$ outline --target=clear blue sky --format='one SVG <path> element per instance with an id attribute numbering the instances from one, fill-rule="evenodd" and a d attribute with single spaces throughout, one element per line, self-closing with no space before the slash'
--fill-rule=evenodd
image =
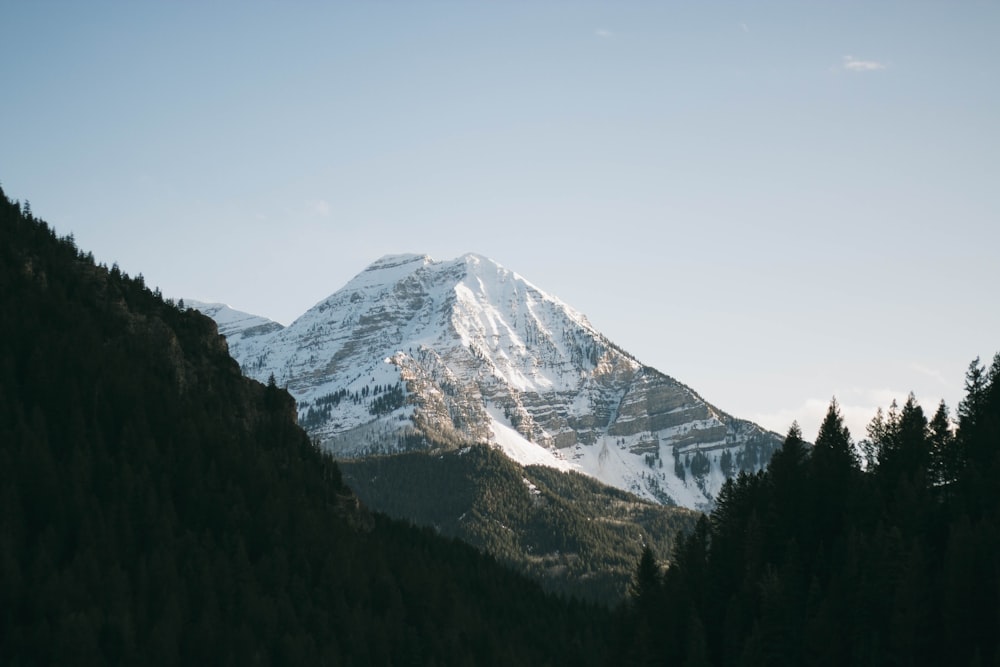
<path id="1" fill-rule="evenodd" d="M 685 382 L 723 409 L 782 432 L 797 418 L 811 439 L 830 397 L 837 394 L 856 439 L 876 408 L 913 390 L 929 412 L 943 396 L 955 410 L 967 364 L 978 354 L 988 361 L 1000 343 L 1000 2 L 234 2 L 0 2 L 0 181 L 7 192 L 108 264 L 115 261 L 170 296 L 213 300 L 288 323 L 383 254 L 415 251 L 446 260 L 471 251 L 489 256 L 588 315 L 593 324 L 643 361 Z"/>

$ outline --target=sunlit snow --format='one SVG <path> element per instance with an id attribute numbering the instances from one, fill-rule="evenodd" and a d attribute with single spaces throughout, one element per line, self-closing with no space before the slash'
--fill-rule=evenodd
<path id="1" fill-rule="evenodd" d="M 541 465 L 565 471 L 578 469 L 578 467 L 567 461 L 554 452 L 528 440 L 506 423 L 506 419 L 495 406 L 488 406 L 487 411 L 491 419 L 490 426 L 496 443 L 507 456 L 524 465 Z"/>
<path id="2" fill-rule="evenodd" d="M 383 257 L 287 327 L 217 304 L 197 304 L 216 319 L 244 373 L 264 382 L 271 375 L 297 399 L 301 419 L 312 410 L 321 417 L 309 425 L 310 434 L 339 455 L 352 456 L 392 450 L 403 434 L 413 434 L 415 416 L 471 442 L 492 442 L 517 462 L 582 472 L 606 483 L 661 502 L 668 500 L 691 507 L 707 507 L 724 480 L 719 465 L 722 450 L 741 445 L 700 436 L 727 428 L 713 408 L 697 410 L 687 419 L 665 418 L 656 430 L 649 430 L 646 390 L 651 387 L 681 395 L 681 405 L 669 405 L 660 415 L 680 414 L 705 403 L 692 391 L 644 366 L 608 342 L 581 314 L 493 260 L 472 253 L 444 263 L 416 253 Z M 674 443 L 690 442 L 694 435 L 712 469 L 698 480 L 675 475 Z M 378 395 L 397 384 L 407 393 L 407 405 L 376 415 Z M 685 445 L 678 455 L 687 467 L 693 449 Z M 510 424 L 509 414 L 515 413 L 528 439 Z"/>

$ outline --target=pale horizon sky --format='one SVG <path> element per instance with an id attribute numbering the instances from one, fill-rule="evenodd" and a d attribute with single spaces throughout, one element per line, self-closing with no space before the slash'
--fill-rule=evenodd
<path id="1" fill-rule="evenodd" d="M 811 440 L 832 396 L 837 397 L 856 441 L 877 408 L 913 392 L 929 414 L 943 397 L 955 414 L 968 364 L 977 355 L 987 364 L 1000 348 L 1000 218 L 1000 2 L 339 2 L 0 2 L 0 77 L 6 92 L 0 108 L 0 184 L 102 262 L 144 277 L 169 297 L 219 301 L 287 324 L 384 254 L 415 252 L 446 261 L 470 251 L 488 256 L 585 314 L 594 326 L 641 361 L 682 381 L 721 409 L 784 434 L 795 419 Z"/>

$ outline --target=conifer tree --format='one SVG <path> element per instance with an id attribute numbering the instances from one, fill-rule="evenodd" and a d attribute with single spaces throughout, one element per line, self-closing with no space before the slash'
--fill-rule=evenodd
<path id="1" fill-rule="evenodd" d="M 794 421 L 789 430 L 781 447 L 773 456 L 769 466 L 772 483 L 778 485 L 788 478 L 801 476 L 800 472 L 808 457 L 808 451 L 804 442 L 801 429 L 797 421 Z"/>
<path id="2" fill-rule="evenodd" d="M 654 551 L 649 545 L 644 545 L 637 569 L 629 588 L 629 593 L 638 613 L 646 613 L 650 612 L 659 596 L 661 586 L 660 569 Z"/>
<path id="3" fill-rule="evenodd" d="M 961 466 L 961 459 L 955 440 L 948 409 L 945 403 L 942 399 L 929 425 L 930 467 L 930 482 L 935 485 L 943 485 L 952 483 L 958 476 Z"/>
<path id="4" fill-rule="evenodd" d="M 807 518 L 802 506 L 801 498 L 807 482 L 805 477 L 809 456 L 809 452 L 803 439 L 800 426 L 797 421 L 792 424 L 780 449 L 773 455 L 768 470 L 768 478 L 771 488 L 772 508 L 772 521 L 776 532 L 783 534 L 793 534 L 797 527 L 803 526 Z"/>
<path id="5" fill-rule="evenodd" d="M 859 444 L 864 456 L 866 470 L 871 471 L 876 468 L 885 450 L 893 448 L 893 439 L 898 430 L 899 412 L 897 403 L 894 398 L 887 412 L 880 407 L 877 410 L 875 415 L 866 427 L 868 438 Z"/>
<path id="6" fill-rule="evenodd" d="M 859 469 L 859 463 L 857 455 L 853 447 L 849 430 L 844 424 L 838 401 L 833 398 L 818 433 L 811 459 L 814 473 L 821 475 L 828 475 L 842 481 L 846 481 L 850 474 Z"/>
<path id="7" fill-rule="evenodd" d="M 986 401 L 987 379 L 985 370 L 978 356 L 970 364 L 966 373 L 965 384 L 966 397 L 959 403 L 958 412 L 959 429 L 967 433 L 974 430 L 978 419 L 982 412 Z"/>
<path id="8" fill-rule="evenodd" d="M 914 395 L 911 392 L 898 417 L 889 421 L 885 430 L 884 443 L 880 449 L 877 474 L 890 487 L 898 482 L 900 475 L 912 476 L 926 473 L 930 460 L 928 422 Z"/>
<path id="9" fill-rule="evenodd" d="M 810 460 L 810 473 L 811 487 L 806 497 L 810 500 L 815 522 L 810 528 L 810 540 L 827 541 L 835 538 L 842 530 L 845 517 L 850 515 L 848 500 L 853 491 L 852 486 L 860 470 L 858 458 L 853 448 L 850 433 L 844 422 L 838 403 L 834 397 L 820 427 Z"/>

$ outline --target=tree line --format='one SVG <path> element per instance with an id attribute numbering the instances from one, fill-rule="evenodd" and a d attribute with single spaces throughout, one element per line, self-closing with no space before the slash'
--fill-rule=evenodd
<path id="1" fill-rule="evenodd" d="M 834 399 L 811 448 L 795 423 L 766 469 L 757 474 L 742 473 L 726 483 L 710 516 L 706 516 L 669 556 L 670 566 L 664 570 L 652 549 L 645 550 L 634 573 L 629 605 L 619 618 L 618 649 L 637 665 L 979 665 L 1000 663 L 1000 491 L 1000 354 L 988 369 L 976 358 L 967 371 L 964 394 L 953 422 L 943 401 L 929 418 L 912 394 L 901 407 L 878 410 L 861 442 L 854 443 Z"/>
<path id="2" fill-rule="evenodd" d="M 342 481 L 339 468 L 295 423 L 295 402 L 283 389 L 244 378 L 209 317 L 173 305 L 139 279 L 100 264 L 0 191 L 0 602 L 0 664 L 430 665 L 601 664 L 605 655 L 608 611 L 557 597 L 467 545 L 365 510 Z"/>

